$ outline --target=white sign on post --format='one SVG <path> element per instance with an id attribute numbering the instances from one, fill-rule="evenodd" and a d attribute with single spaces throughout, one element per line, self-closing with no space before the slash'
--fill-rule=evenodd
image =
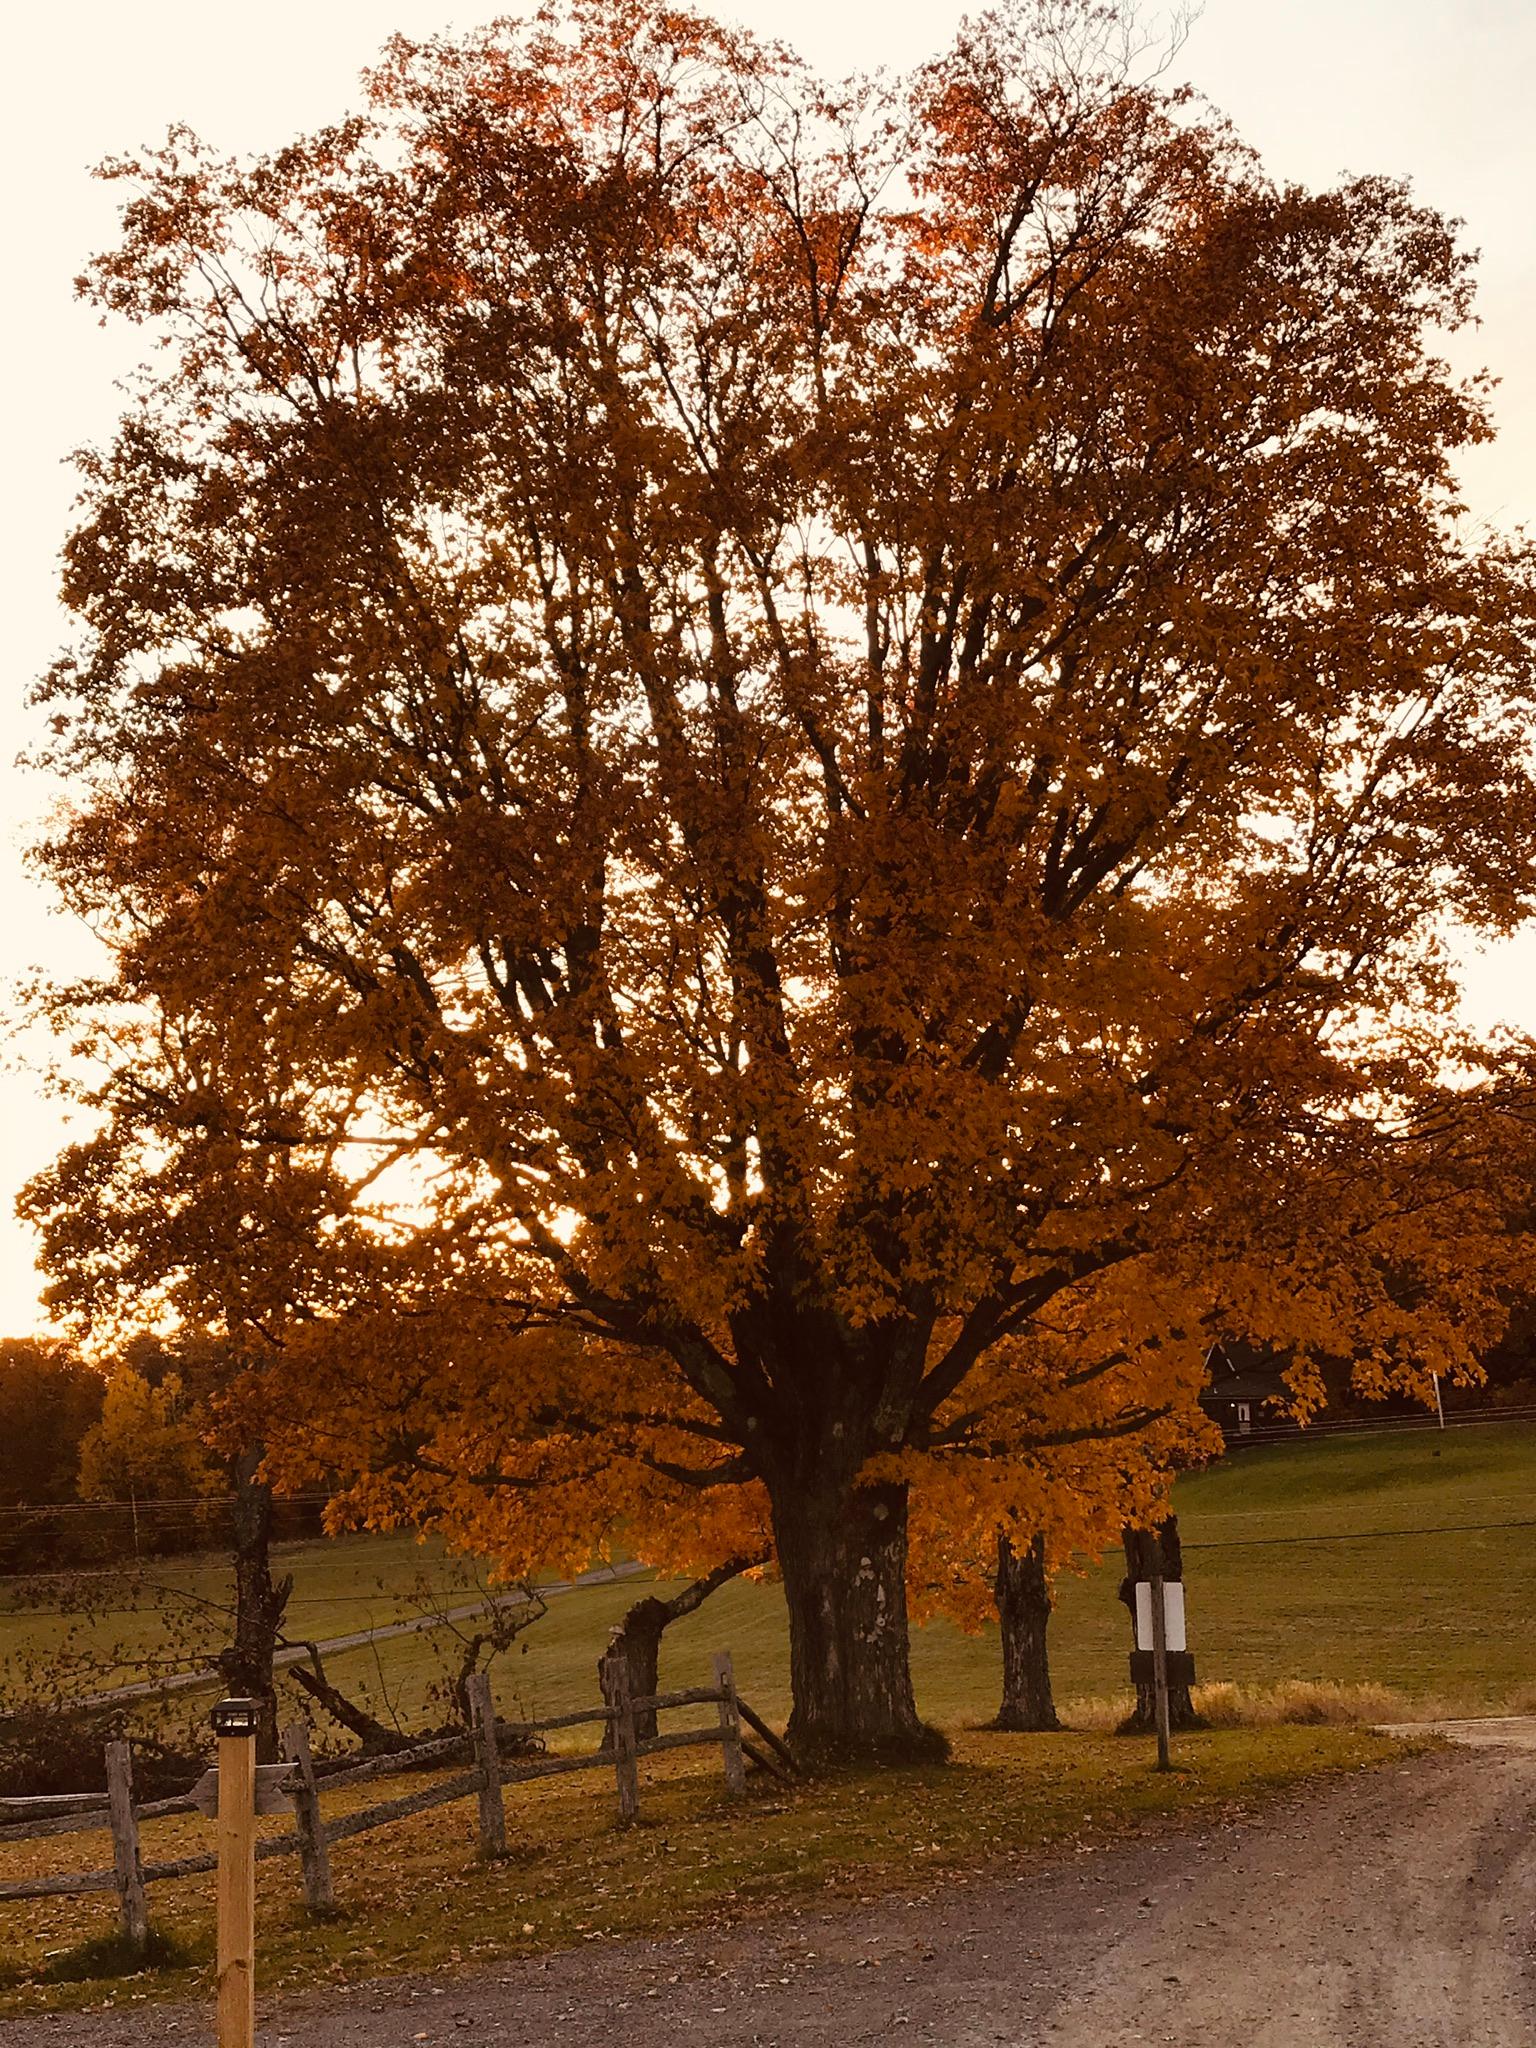
<path id="1" fill-rule="evenodd" d="M 1170 1652 L 1183 1652 L 1187 1649 L 1183 1584 L 1166 1580 L 1163 1585 L 1166 1649 Z M 1136 1606 L 1135 1611 L 1137 1649 L 1144 1651 L 1154 1650 L 1153 1629 L 1152 1587 L 1149 1581 L 1138 1581 L 1135 1586 Z"/>

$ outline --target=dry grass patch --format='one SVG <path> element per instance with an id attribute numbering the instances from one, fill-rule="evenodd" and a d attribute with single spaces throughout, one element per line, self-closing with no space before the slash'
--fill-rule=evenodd
<path id="1" fill-rule="evenodd" d="M 1195 1686 L 1192 1697 L 1197 1711 L 1211 1728 L 1336 1727 L 1373 1727 L 1497 1715 L 1536 1715 L 1536 1685 L 1517 1687 L 1496 1700 L 1460 1693 L 1409 1695 L 1383 1684 L 1292 1679 L 1266 1685 L 1221 1682 Z M 1131 1711 L 1134 1697 L 1128 1692 L 1119 1696 L 1070 1699 L 1060 1709 L 1065 1724 L 1076 1731 L 1112 1734 Z"/>

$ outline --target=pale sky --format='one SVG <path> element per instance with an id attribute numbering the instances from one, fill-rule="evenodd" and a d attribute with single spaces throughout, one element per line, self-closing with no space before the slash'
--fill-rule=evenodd
<path id="1" fill-rule="evenodd" d="M 9 409 L 3 543 L 6 664 L 0 696 L 0 911 L 0 1000 L 11 1017 L 19 984 L 35 971 L 67 976 L 92 964 L 91 938 L 55 912 L 24 869 L 20 850 L 55 795 L 12 763 L 36 733 L 22 700 L 68 630 L 57 600 L 57 552 L 70 517 L 69 448 L 110 434 L 117 410 L 114 382 L 135 361 L 137 337 L 129 330 L 103 332 L 70 289 L 87 256 L 114 239 L 114 195 L 87 175 L 102 156 L 159 140 L 169 122 L 185 122 L 226 151 L 267 150 L 357 104 L 357 76 L 390 34 L 470 28 L 509 9 L 462 0 L 272 0 L 245 9 L 192 0 L 69 0 L 25 9 L 8 33 L 10 87 L 0 131 L 10 312 L 0 344 Z M 1536 186 L 1536 127 L 1529 98 L 1536 75 L 1536 0 L 1208 0 L 1175 67 L 1229 115 L 1274 175 L 1322 186 L 1347 171 L 1409 174 L 1424 201 L 1461 219 L 1481 258 L 1480 328 L 1457 352 L 1461 368 L 1485 365 L 1502 381 L 1495 402 L 1499 441 L 1470 455 L 1462 475 L 1470 512 L 1493 525 L 1536 524 L 1536 236 L 1529 211 Z M 719 0 L 716 11 L 788 40 L 825 71 L 911 65 L 941 46 L 965 8 L 958 0 Z M 62 1107 L 44 1098 L 36 1067 L 48 1050 L 8 1032 L 0 1053 L 0 1336 L 42 1326 L 32 1242 L 11 1214 L 15 1192 L 67 1139 Z M 1469 964 L 1467 1008 L 1474 1021 L 1536 1030 L 1536 931 Z"/>

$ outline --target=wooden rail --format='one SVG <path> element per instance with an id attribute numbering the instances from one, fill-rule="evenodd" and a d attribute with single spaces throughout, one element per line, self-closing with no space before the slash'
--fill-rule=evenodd
<path id="1" fill-rule="evenodd" d="M 479 1853 L 491 1859 L 507 1853 L 505 1787 L 565 1773 L 604 1769 L 615 1774 L 621 1825 L 639 1818 L 639 1760 L 676 1749 L 706 1745 L 721 1747 L 727 1791 L 734 1798 L 745 1789 L 745 1757 L 782 1777 L 793 1771 L 791 1752 L 736 1691 L 731 1656 L 723 1651 L 714 1657 L 714 1685 L 641 1696 L 630 1696 L 623 1658 L 610 1654 L 601 1665 L 604 1705 L 530 1724 L 496 1721 L 486 1676 L 470 1687 L 472 1726 L 465 1732 L 325 1775 L 315 1769 L 302 1722 L 284 1730 L 284 1752 L 291 1769 L 278 1786 L 294 1807 L 294 1829 L 257 1842 L 257 1860 L 298 1855 L 307 1905 L 316 1916 L 335 1910 L 328 1851 L 333 1843 L 470 1796 L 477 1800 Z M 189 1795 L 140 1804 L 133 1800 L 128 1744 L 112 1744 L 108 1752 L 109 1799 L 98 1794 L 58 1795 L 0 1803 L 0 1814 L 26 1812 L 0 1828 L 0 1842 L 111 1827 L 115 1853 L 112 1868 L 0 1883 L 0 1902 L 117 1891 L 125 1934 L 140 1948 L 148 1937 L 142 1890 L 149 1884 L 214 1871 L 218 1859 L 212 1852 L 147 1864 L 140 1859 L 139 1820 L 198 1810 Z M 436 1784 L 331 1818 L 322 1816 L 321 1795 L 445 1761 L 459 1756 L 473 1766 Z M 613 1729 L 613 1748 L 574 1755 L 502 1758 L 501 1743 L 585 1724 L 603 1724 Z M 716 1708 L 716 1725 L 637 1738 L 638 1715 L 698 1705 Z M 767 1754 L 742 1736 L 743 1721 L 764 1740 Z"/>

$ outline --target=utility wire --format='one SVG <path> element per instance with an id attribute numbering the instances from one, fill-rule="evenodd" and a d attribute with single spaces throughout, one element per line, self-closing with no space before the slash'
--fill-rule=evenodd
<path id="1" fill-rule="evenodd" d="M 1219 1550 L 1286 1545 L 1365 1541 L 1378 1539 L 1489 1532 L 1506 1529 L 1536 1529 L 1536 1518 L 1481 1524 L 1399 1528 L 1395 1529 L 1334 1532 L 1323 1534 L 1291 1534 L 1282 1536 L 1181 1541 L 1181 1550 Z"/>
<path id="2" fill-rule="evenodd" d="M 237 1496 L 156 1497 L 137 1500 L 96 1499 L 55 1503 L 0 1503 L 0 1514 L 13 1515 L 54 1516 L 109 1512 L 147 1514 L 201 1510 L 209 1512 L 233 1510 Z M 272 1505 L 277 1513 L 290 1506 L 326 1505 L 333 1496 L 317 1493 L 276 1497 Z"/>

